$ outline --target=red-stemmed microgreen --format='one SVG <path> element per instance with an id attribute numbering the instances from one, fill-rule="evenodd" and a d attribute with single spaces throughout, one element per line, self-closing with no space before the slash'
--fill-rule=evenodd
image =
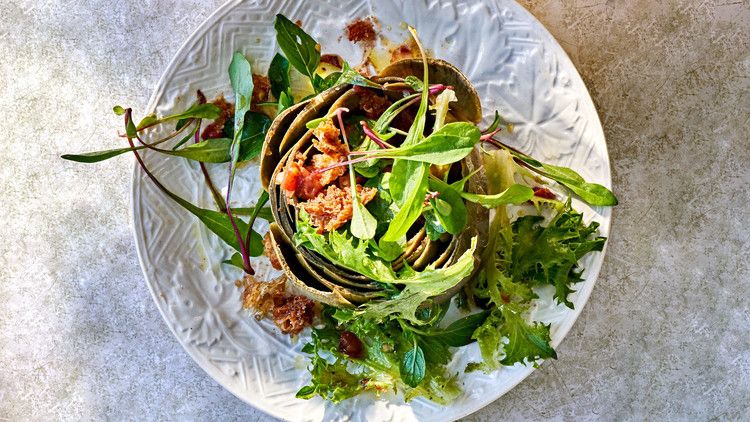
<path id="1" fill-rule="evenodd" d="M 515 162 L 520 165 L 544 177 L 554 180 L 567 188 L 585 202 L 591 205 L 600 206 L 610 206 L 617 205 L 618 201 L 614 194 L 607 188 L 599 184 L 586 182 L 584 178 L 570 168 L 543 163 L 516 149 L 492 137 L 482 139 L 482 142 L 507 151 L 512 155 Z"/>
<path id="2" fill-rule="evenodd" d="M 366 121 L 360 121 L 360 126 L 361 124 L 364 134 L 370 139 L 381 148 L 387 149 L 390 148 L 394 148 L 393 146 L 387 143 L 380 138 L 369 126 Z"/>

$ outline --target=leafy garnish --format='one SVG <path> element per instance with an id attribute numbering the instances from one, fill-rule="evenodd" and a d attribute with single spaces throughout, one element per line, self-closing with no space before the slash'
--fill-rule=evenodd
<path id="1" fill-rule="evenodd" d="M 351 68 L 347 62 L 344 62 L 342 70 L 334 85 L 338 85 L 347 84 L 356 85 L 365 87 L 379 89 L 383 89 L 382 85 L 376 83 L 365 77 L 355 70 Z"/>
<path id="2" fill-rule="evenodd" d="M 255 273 L 249 261 L 249 254 L 242 237 L 242 232 L 238 224 L 239 219 L 234 218 L 230 207 L 234 176 L 236 171 L 236 166 L 239 160 L 241 140 L 245 122 L 245 115 L 250 111 L 253 88 L 252 71 L 250 63 L 243 54 L 236 52 L 229 67 L 229 77 L 235 96 L 234 136 L 230 148 L 230 157 L 229 174 L 226 197 L 226 205 L 227 215 L 234 231 L 242 258 L 244 270 L 250 274 Z"/>
<path id="3" fill-rule="evenodd" d="M 349 173 L 350 177 L 352 204 L 352 216 L 350 226 L 350 231 L 354 237 L 365 240 L 367 239 L 371 239 L 375 236 L 378 223 L 375 218 L 359 200 L 357 194 L 355 173 L 352 165 L 350 165 Z"/>
<path id="4" fill-rule="evenodd" d="M 357 314 L 376 321 L 381 321 L 387 318 L 400 318 L 416 325 L 422 325 L 426 323 L 417 315 L 417 311 L 424 302 L 432 297 L 442 294 L 453 287 L 466 277 L 470 275 L 474 267 L 474 253 L 478 239 L 472 238 L 471 247 L 466 251 L 451 265 L 437 270 L 430 266 L 421 273 L 398 294 L 391 299 L 378 302 L 371 302 L 363 305 L 362 310 L 358 310 Z M 426 272 L 431 272 L 427 278 Z"/>
<path id="5" fill-rule="evenodd" d="M 513 184 L 505 190 L 499 193 L 490 195 L 465 192 L 460 193 L 461 197 L 471 202 L 477 203 L 487 208 L 495 208 L 504 205 L 514 204 L 516 205 L 521 204 L 531 199 L 534 195 L 534 191 L 530 188 L 526 186 L 518 184 Z"/>
<path id="6" fill-rule="evenodd" d="M 479 141 L 481 134 L 478 128 L 474 124 L 463 122 L 455 122 L 446 125 L 417 143 L 405 144 L 400 147 L 396 148 L 352 152 L 352 155 L 363 155 L 369 158 L 388 158 L 415 161 L 438 165 L 452 164 L 465 158 Z M 394 175 L 396 165 L 394 162 Z"/>
<path id="7" fill-rule="evenodd" d="M 280 100 L 281 94 L 286 93 L 288 97 L 292 98 L 291 91 L 290 70 L 289 61 L 281 54 L 277 53 L 274 56 L 269 66 L 268 77 L 270 84 L 270 90 L 272 94 L 276 99 Z"/>
<path id="8" fill-rule="evenodd" d="M 438 192 L 438 196 L 430 200 L 436 216 L 445 232 L 452 234 L 458 234 L 465 228 L 468 222 L 468 212 L 460 193 L 441 180 L 436 178 L 430 178 L 429 182 L 430 190 Z M 440 206 L 441 203 L 449 205 L 447 210 L 445 206 Z"/>
<path id="9" fill-rule="evenodd" d="M 423 381 L 425 374 L 425 360 L 424 353 L 415 338 L 413 341 L 413 346 L 404 355 L 400 368 L 401 375 L 405 384 L 411 387 L 416 387 Z"/>
<path id="10" fill-rule="evenodd" d="M 473 338 L 477 340 L 483 358 L 484 368 L 488 370 L 493 370 L 498 368 L 500 364 L 509 366 L 518 363 L 532 363 L 539 359 L 557 358 L 556 352 L 550 345 L 550 326 L 536 322 L 527 322 L 521 312 L 523 308 L 511 305 L 504 305 L 494 310 L 481 326 L 474 333 Z M 507 338 L 507 342 L 503 342 L 503 338 Z"/>
<path id="11" fill-rule="evenodd" d="M 390 191 L 399 209 L 382 238 L 386 241 L 395 241 L 405 235 L 409 229 L 422 213 L 423 203 L 428 186 L 428 165 L 420 161 L 396 159 L 393 164 L 393 170 L 390 182 Z M 402 147 L 406 147 L 417 144 L 424 138 L 424 132 L 429 93 L 427 89 L 423 89 L 421 93 L 420 105 Z M 420 51 L 423 63 L 423 84 L 428 87 L 428 67 L 425 53 L 414 29 L 410 27 L 408 28 Z"/>
<path id="12" fill-rule="evenodd" d="M 301 73 L 309 78 L 316 92 L 320 92 L 319 87 L 322 80 L 315 72 L 320 62 L 320 46 L 313 38 L 297 25 L 281 14 L 277 14 L 274 24 L 278 44 L 291 65 Z"/>
<path id="13" fill-rule="evenodd" d="M 446 374 L 445 361 L 449 346 L 433 338 L 423 336 L 396 321 L 377 322 L 363 318 L 356 318 L 352 312 L 339 309 L 325 308 L 322 317 L 324 325 L 312 330 L 312 341 L 304 346 L 302 351 L 311 355 L 311 362 L 308 368 L 312 376 L 310 383 L 298 391 L 297 398 L 308 399 L 317 395 L 329 401 L 337 403 L 366 391 L 372 391 L 378 394 L 384 391 L 402 391 L 406 400 L 419 396 L 425 397 L 439 404 L 447 404 L 460 393 L 454 377 Z M 343 331 L 355 335 L 361 342 L 364 350 L 361 356 L 356 358 L 347 355 L 337 348 Z M 427 353 L 437 349 L 439 353 Z"/>
<path id="14" fill-rule="evenodd" d="M 606 239 L 602 237 L 590 238 L 598 230 L 598 223 L 584 224 L 583 215 L 574 211 L 569 205 L 560 212 L 545 227 L 541 226 L 543 218 L 538 216 L 523 216 L 513 223 L 514 240 L 512 253 L 513 261 L 509 272 L 514 282 L 529 282 L 536 285 L 549 284 L 555 287 L 555 299 L 573 309 L 573 304 L 568 299 L 568 295 L 573 292 L 571 285 L 581 281 L 581 272 L 577 264 L 580 259 L 590 252 L 602 250 Z"/>
<path id="15" fill-rule="evenodd" d="M 599 184 L 586 182 L 582 176 L 570 168 L 543 163 L 521 152 L 494 139 L 485 140 L 485 141 L 508 151 L 516 158 L 517 162 L 522 164 L 527 168 L 543 176 L 553 180 L 561 184 L 569 189 L 586 203 L 597 206 L 613 206 L 618 204 L 618 200 L 610 190 Z"/>

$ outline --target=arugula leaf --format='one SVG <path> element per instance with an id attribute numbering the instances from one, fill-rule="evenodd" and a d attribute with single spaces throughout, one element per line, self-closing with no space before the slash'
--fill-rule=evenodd
<path id="1" fill-rule="evenodd" d="M 404 382 L 411 387 L 416 387 L 423 381 L 425 374 L 425 359 L 424 354 L 421 348 L 418 344 L 416 340 L 414 340 L 412 349 L 411 349 L 405 353 L 400 369 L 401 375 Z"/>
<path id="2" fill-rule="evenodd" d="M 320 62 L 320 45 L 308 34 L 301 28 L 281 14 L 277 14 L 274 24 L 278 44 L 291 65 L 300 72 L 308 77 L 315 88 L 316 70 Z"/>
<path id="3" fill-rule="evenodd" d="M 282 54 L 276 53 L 269 66 L 268 77 L 270 84 L 270 89 L 273 96 L 279 100 L 282 93 L 286 93 L 290 98 L 291 96 L 290 85 L 291 87 L 289 62 Z"/>
<path id="4" fill-rule="evenodd" d="M 419 308 L 428 299 L 443 293 L 454 286 L 470 274 L 474 267 L 474 252 L 476 248 L 477 240 L 475 236 L 472 240 L 470 249 L 464 252 L 462 256 L 451 265 L 437 270 L 430 266 L 416 276 L 411 277 L 415 280 L 410 283 L 398 294 L 391 299 L 378 302 L 371 302 L 364 305 L 354 313 L 378 322 L 388 318 L 400 318 L 416 325 L 422 325 L 426 324 L 417 314 Z"/>
<path id="5" fill-rule="evenodd" d="M 376 83 L 365 77 L 355 70 L 351 68 L 347 62 L 344 62 L 342 70 L 339 76 L 334 85 L 348 84 L 371 88 L 379 89 L 383 89 L 382 85 Z"/>
<path id="6" fill-rule="evenodd" d="M 479 142 L 481 134 L 478 128 L 471 123 L 463 122 L 454 122 L 444 126 L 418 143 L 405 145 L 397 148 L 372 150 L 374 151 L 366 154 L 367 157 L 388 158 L 407 160 L 439 165 L 451 164 L 461 160 L 471 153 L 475 145 Z"/>

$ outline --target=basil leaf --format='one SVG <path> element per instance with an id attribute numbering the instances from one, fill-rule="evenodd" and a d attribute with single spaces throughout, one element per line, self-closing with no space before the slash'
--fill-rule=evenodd
<path id="1" fill-rule="evenodd" d="M 290 86 L 289 61 L 281 54 L 277 53 L 273 58 L 269 66 L 268 75 L 270 83 L 270 89 L 272 94 L 275 98 L 280 99 L 280 94 L 285 93 L 289 94 Z"/>
<path id="2" fill-rule="evenodd" d="M 423 381 L 425 374 L 425 361 L 424 354 L 420 346 L 415 341 L 413 348 L 405 353 L 400 369 L 401 376 L 404 382 L 411 387 L 416 387 Z"/>
<path id="3" fill-rule="evenodd" d="M 314 39 L 297 25 L 281 14 L 277 14 L 274 24 L 276 35 L 277 43 L 292 66 L 303 74 L 309 77 L 312 83 L 314 81 L 315 73 L 320 61 L 320 46 Z"/>
<path id="4" fill-rule="evenodd" d="M 116 115 L 121 116 L 125 114 L 126 110 L 122 107 L 118 105 L 116 105 L 113 107 L 113 111 Z"/>
<path id="5" fill-rule="evenodd" d="M 491 195 L 486 195 L 463 192 L 460 193 L 461 197 L 471 202 L 477 203 L 487 208 L 495 208 L 504 205 L 513 204 L 517 205 L 525 202 L 531 199 L 534 195 L 534 191 L 529 187 L 518 184 L 514 184 L 504 191 L 500 193 Z"/>

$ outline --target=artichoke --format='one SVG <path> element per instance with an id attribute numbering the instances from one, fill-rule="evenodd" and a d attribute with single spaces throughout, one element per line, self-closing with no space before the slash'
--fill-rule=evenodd
<path id="1" fill-rule="evenodd" d="M 365 123 L 381 116 L 384 109 L 416 89 L 423 71 L 422 59 L 396 61 L 371 80 L 384 87 L 382 90 L 350 84 L 337 85 L 304 102 L 298 103 L 279 114 L 268 131 L 261 157 L 260 169 L 263 186 L 269 193 L 274 220 L 269 230 L 272 249 L 288 279 L 291 289 L 320 302 L 339 307 L 348 307 L 385 298 L 388 289 L 399 289 L 398 283 L 388 284 L 345 267 L 296 241 L 301 217 L 310 218 L 318 234 L 347 229 L 352 213 L 351 182 L 363 204 L 376 200 L 381 191 L 370 182 L 389 170 L 388 163 L 373 166 L 373 160 L 357 164 L 356 178 L 350 174 L 351 165 L 341 164 L 347 160 L 349 150 L 362 149 L 369 138 L 362 134 Z M 478 238 L 475 260 L 485 244 L 489 218 L 487 208 L 465 201 L 469 221 L 459 233 L 436 232 L 426 216 L 420 217 L 410 228 L 396 256 L 383 261 L 396 273 L 449 266 L 467 251 L 474 237 Z M 481 105 L 476 91 L 464 75 L 452 65 L 442 60 L 428 59 L 429 83 L 453 90 L 456 100 L 445 120 L 478 123 L 482 117 Z M 431 165 L 430 172 L 450 184 L 470 175 L 464 189 L 468 192 L 485 194 L 486 183 L 478 151 L 474 151 L 462 160 L 445 166 Z M 388 133 L 388 141 L 396 147 L 410 127 L 418 102 L 414 102 L 395 115 L 392 126 L 400 126 Z M 436 302 L 445 301 L 454 295 L 472 275 L 432 300 Z M 342 118 L 339 110 L 346 110 L 347 123 Z M 368 241 L 377 244 L 377 237 Z M 427 119 L 434 119 L 431 112 Z"/>

